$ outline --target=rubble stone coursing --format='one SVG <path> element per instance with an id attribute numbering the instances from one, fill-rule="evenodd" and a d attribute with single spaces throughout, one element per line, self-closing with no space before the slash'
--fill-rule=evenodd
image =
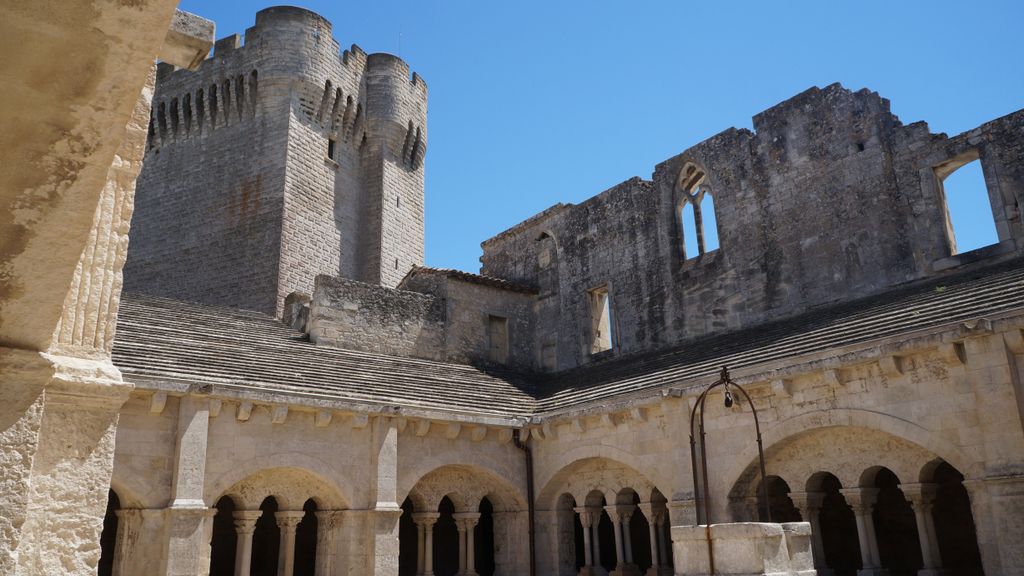
<path id="1" fill-rule="evenodd" d="M 316 274 L 327 273 L 393 287 L 423 257 L 423 160 L 426 150 L 426 84 L 402 60 L 387 54 L 368 55 L 356 46 L 342 53 L 331 33 L 331 24 L 318 15 L 300 8 L 276 7 L 260 11 L 242 46 L 237 34 L 218 41 L 213 56 L 193 72 L 162 67 L 154 100 L 149 146 L 139 184 L 127 270 L 126 290 L 278 313 L 286 295 L 294 291 L 311 292 Z M 331 138 L 334 158 L 327 157 Z"/>

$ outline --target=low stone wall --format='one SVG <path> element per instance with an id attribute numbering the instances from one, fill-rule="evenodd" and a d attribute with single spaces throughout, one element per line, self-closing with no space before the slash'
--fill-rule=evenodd
<path id="1" fill-rule="evenodd" d="M 811 530 L 808 522 L 778 524 L 774 523 L 739 523 L 687 526 L 675 526 L 671 528 L 675 566 L 676 576 L 733 575 L 791 575 L 811 576 L 815 574 L 811 550 Z M 710 536 L 714 560 L 714 571 L 711 570 L 708 542 Z"/>
<path id="2" fill-rule="evenodd" d="M 311 340 L 319 345 L 401 356 L 434 359 L 443 359 L 444 306 L 440 299 L 433 296 L 389 288 L 321 274 L 316 280 L 309 312 L 308 329 Z"/>

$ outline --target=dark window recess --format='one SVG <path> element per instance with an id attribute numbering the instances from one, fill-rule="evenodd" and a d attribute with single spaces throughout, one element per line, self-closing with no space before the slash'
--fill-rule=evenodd
<path id="1" fill-rule="evenodd" d="M 328 141 L 327 154 L 328 158 L 332 160 L 336 160 L 336 140 L 333 138 L 329 138 Z"/>

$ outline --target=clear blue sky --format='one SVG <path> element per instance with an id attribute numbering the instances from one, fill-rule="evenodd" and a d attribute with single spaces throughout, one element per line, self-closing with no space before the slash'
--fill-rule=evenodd
<path id="1" fill-rule="evenodd" d="M 579 0 L 575 1 L 397 0 L 350 2 L 312 0 L 299 3 L 333 21 L 335 37 L 344 48 L 355 42 L 368 52 L 397 52 L 424 77 L 430 89 L 426 228 L 428 265 L 478 271 L 481 241 L 558 202 L 579 202 L 633 176 L 650 177 L 655 164 L 731 126 L 750 127 L 752 115 L 810 87 L 839 82 L 854 90 L 867 87 L 891 100 L 893 110 L 904 123 L 927 120 L 933 132 L 956 134 L 1024 107 L 1024 4 L 1021 0 L 929 1 L 773 1 L 723 2 Z M 255 11 L 275 3 L 238 0 L 182 0 L 180 7 L 216 21 L 218 38 L 252 26 Z M 987 244 L 984 222 L 991 218 L 968 187 L 954 225 L 961 245 Z M 954 178 L 978 181 L 958 172 Z"/>

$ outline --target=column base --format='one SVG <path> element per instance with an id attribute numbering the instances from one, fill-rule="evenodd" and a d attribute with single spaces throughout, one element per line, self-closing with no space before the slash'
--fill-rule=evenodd
<path id="1" fill-rule="evenodd" d="M 609 573 L 609 576 L 643 576 L 641 571 L 635 564 L 620 564 L 617 568 Z"/>
<path id="2" fill-rule="evenodd" d="M 857 571 L 857 576 L 889 576 L 889 570 L 884 568 L 878 567 L 871 567 L 867 568 L 864 568 Z"/>

